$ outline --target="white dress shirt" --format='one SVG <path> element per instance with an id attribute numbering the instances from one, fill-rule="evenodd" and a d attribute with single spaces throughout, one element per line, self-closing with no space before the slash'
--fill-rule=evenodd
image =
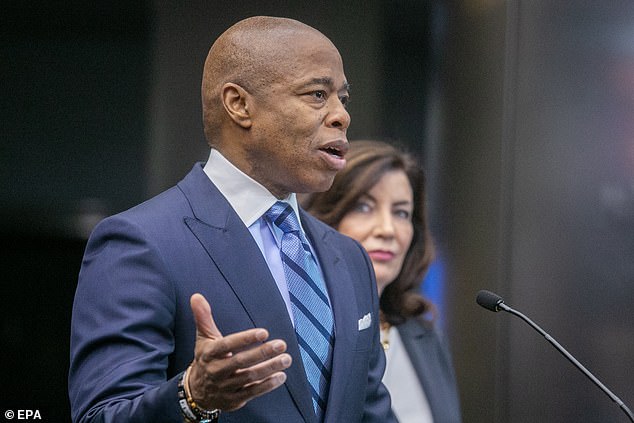
<path id="1" fill-rule="evenodd" d="M 208 160 L 204 167 L 204 171 L 210 179 L 228 201 L 250 232 L 261 251 L 287 307 L 287 311 L 292 322 L 294 322 L 286 280 L 280 255 L 279 243 L 281 239 L 281 229 L 271 226 L 262 216 L 278 199 L 274 196 L 263 186 L 241 171 L 230 162 L 217 150 L 212 148 Z M 291 205 L 301 226 L 296 195 L 292 193 L 282 201 Z"/>

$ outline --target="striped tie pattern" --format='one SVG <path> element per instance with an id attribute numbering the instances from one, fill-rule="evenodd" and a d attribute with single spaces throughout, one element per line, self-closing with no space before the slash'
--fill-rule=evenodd
<path id="1" fill-rule="evenodd" d="M 330 380 L 331 363 L 334 340 L 334 329 L 333 318 L 324 282 L 311 251 L 307 240 L 300 227 L 294 211 L 290 205 L 277 201 L 265 214 L 265 218 L 283 231 L 280 253 L 288 288 L 295 325 L 295 329 L 302 359 L 312 395 L 314 409 L 319 421 L 323 421 Z"/>

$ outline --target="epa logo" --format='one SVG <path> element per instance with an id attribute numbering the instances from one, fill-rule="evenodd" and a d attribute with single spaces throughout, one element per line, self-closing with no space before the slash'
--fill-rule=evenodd
<path id="1" fill-rule="evenodd" d="M 17 419 L 18 420 L 28 420 L 32 419 L 37 420 L 41 420 L 42 418 L 39 410 L 23 410 L 21 409 L 16 411 L 12 410 L 6 410 L 4 414 L 5 418 L 9 420 Z"/>

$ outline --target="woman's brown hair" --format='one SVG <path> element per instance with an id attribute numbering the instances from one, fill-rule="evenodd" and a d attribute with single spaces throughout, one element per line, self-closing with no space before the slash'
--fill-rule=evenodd
<path id="1" fill-rule="evenodd" d="M 420 286 L 434 255 L 434 248 L 428 225 L 425 201 L 425 176 L 421 167 L 412 155 L 384 142 L 376 141 L 352 141 L 350 145 L 350 150 L 346 156 L 347 166 L 336 175 L 332 187 L 326 192 L 309 194 L 300 198 L 302 207 L 319 219 L 336 229 L 345 215 L 355 207 L 360 197 L 370 191 L 386 172 L 403 169 L 412 187 L 414 204 L 412 219 L 414 232 L 412 242 L 404 260 L 403 266 L 397 278 L 383 290 L 380 300 L 380 306 L 385 322 L 396 325 L 402 323 L 405 319 L 429 313 L 435 318 L 435 306 L 420 294 Z"/>

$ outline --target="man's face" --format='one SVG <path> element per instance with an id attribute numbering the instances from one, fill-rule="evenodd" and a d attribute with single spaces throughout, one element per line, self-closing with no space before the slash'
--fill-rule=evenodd
<path id="1" fill-rule="evenodd" d="M 345 108 L 348 98 L 348 85 L 344 74 L 342 60 L 337 50 L 327 39 L 311 35 L 291 45 L 282 47 L 288 50 L 287 58 L 276 65 L 278 76 L 275 83 L 253 95 L 254 102 L 250 112 L 252 117 L 251 142 L 246 148 L 251 168 L 250 176 L 262 184 L 278 198 L 282 198 L 292 192 L 313 192 L 327 190 L 331 185 L 335 174 L 345 166 L 344 156 L 348 148 L 346 133 L 351 118 Z"/>

